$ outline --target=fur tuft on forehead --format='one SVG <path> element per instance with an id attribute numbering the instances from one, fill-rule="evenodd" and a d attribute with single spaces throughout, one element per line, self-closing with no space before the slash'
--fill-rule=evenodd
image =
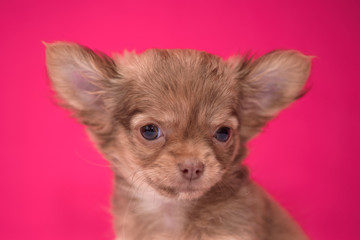
<path id="1" fill-rule="evenodd" d="M 220 58 L 210 54 L 193 50 L 163 50 L 153 49 L 145 52 L 138 56 L 133 56 L 130 61 L 126 62 L 122 61 L 118 64 L 124 78 L 129 79 L 131 87 L 129 96 L 141 112 L 148 112 L 158 115 L 168 114 L 170 118 L 176 118 L 193 115 L 205 117 L 210 117 L 220 112 L 236 111 L 237 107 L 237 87 L 234 69 L 231 69 L 225 61 Z"/>

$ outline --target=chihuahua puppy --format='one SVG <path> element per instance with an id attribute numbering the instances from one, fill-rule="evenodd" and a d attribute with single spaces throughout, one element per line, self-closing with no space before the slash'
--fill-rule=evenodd
<path id="1" fill-rule="evenodd" d="M 46 45 L 46 58 L 48 73 L 58 97 L 66 108 L 70 109 L 77 119 L 86 126 L 89 134 L 99 150 L 111 164 L 115 179 L 112 207 L 117 240 L 291 240 L 308 239 L 302 230 L 280 206 L 249 178 L 249 171 L 242 163 L 247 151 L 246 143 L 256 135 L 269 120 L 301 95 L 310 71 L 311 58 L 296 51 L 274 51 L 255 59 L 238 56 L 226 60 L 204 52 L 192 50 L 168 50 L 150 49 L 141 54 L 129 53 L 111 58 L 102 53 L 73 43 L 58 42 Z"/>

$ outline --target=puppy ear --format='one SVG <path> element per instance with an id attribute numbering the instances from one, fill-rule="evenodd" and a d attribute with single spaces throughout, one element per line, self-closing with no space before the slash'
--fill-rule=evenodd
<path id="1" fill-rule="evenodd" d="M 101 96 L 105 89 L 109 84 L 111 79 L 116 78 L 118 75 L 115 64 L 111 58 L 102 53 L 97 53 L 85 47 L 73 43 L 57 42 L 58 43 L 46 44 L 46 61 L 48 73 L 54 88 L 60 98 L 65 102 L 66 106 L 77 111 L 98 111 L 102 109 L 104 104 Z"/>
<path id="2" fill-rule="evenodd" d="M 254 61 L 243 64 L 242 74 L 246 76 L 241 79 L 241 85 L 243 124 L 242 135 L 247 139 L 251 138 L 260 131 L 267 121 L 275 117 L 277 113 L 301 96 L 304 92 L 304 87 L 310 73 L 311 57 L 306 56 L 296 51 L 287 50 L 289 51 L 275 51 L 267 54 Z"/>

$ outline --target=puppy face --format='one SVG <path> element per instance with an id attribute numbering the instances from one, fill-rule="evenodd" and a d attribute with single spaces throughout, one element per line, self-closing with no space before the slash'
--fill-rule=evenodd
<path id="1" fill-rule="evenodd" d="M 277 51 L 264 56 L 255 61 L 237 58 L 226 61 L 209 54 L 192 50 L 149 50 L 139 55 L 128 53 L 114 60 L 106 56 L 75 44 L 56 43 L 47 46 L 47 59 L 48 71 L 55 90 L 68 108 L 72 109 L 78 119 L 88 126 L 90 134 L 100 150 L 113 163 L 114 171 L 135 187 L 144 186 L 166 197 L 182 199 L 192 199 L 200 197 L 212 187 L 221 182 L 223 176 L 233 168 L 242 159 L 246 142 L 257 133 L 266 122 L 294 100 L 300 94 L 309 73 L 310 59 L 294 51 Z"/>
<path id="2" fill-rule="evenodd" d="M 124 133 L 120 134 L 122 139 L 126 138 L 128 143 L 127 148 L 131 150 L 130 156 L 138 165 L 146 182 L 160 193 L 167 196 L 182 198 L 192 198 L 200 196 L 219 181 L 223 174 L 233 161 L 239 145 L 239 137 L 237 133 L 239 126 L 239 119 L 237 101 L 236 82 L 229 78 L 231 74 L 225 63 L 218 58 L 207 54 L 190 51 L 149 50 L 140 56 L 134 56 L 130 63 L 123 62 L 123 77 L 132 81 L 131 86 L 127 93 L 131 105 L 120 110 L 122 116 L 127 116 L 121 123 L 126 128 Z M 138 67 L 136 73 L 130 71 L 126 64 Z"/>

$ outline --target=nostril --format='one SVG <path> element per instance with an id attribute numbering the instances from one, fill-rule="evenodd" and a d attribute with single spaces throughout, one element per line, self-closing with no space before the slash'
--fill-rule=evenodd
<path id="1" fill-rule="evenodd" d="M 192 161 L 188 160 L 179 164 L 179 170 L 181 171 L 183 178 L 187 179 L 188 180 L 194 180 L 199 178 L 202 176 L 204 169 L 204 164 L 198 161 Z"/>

